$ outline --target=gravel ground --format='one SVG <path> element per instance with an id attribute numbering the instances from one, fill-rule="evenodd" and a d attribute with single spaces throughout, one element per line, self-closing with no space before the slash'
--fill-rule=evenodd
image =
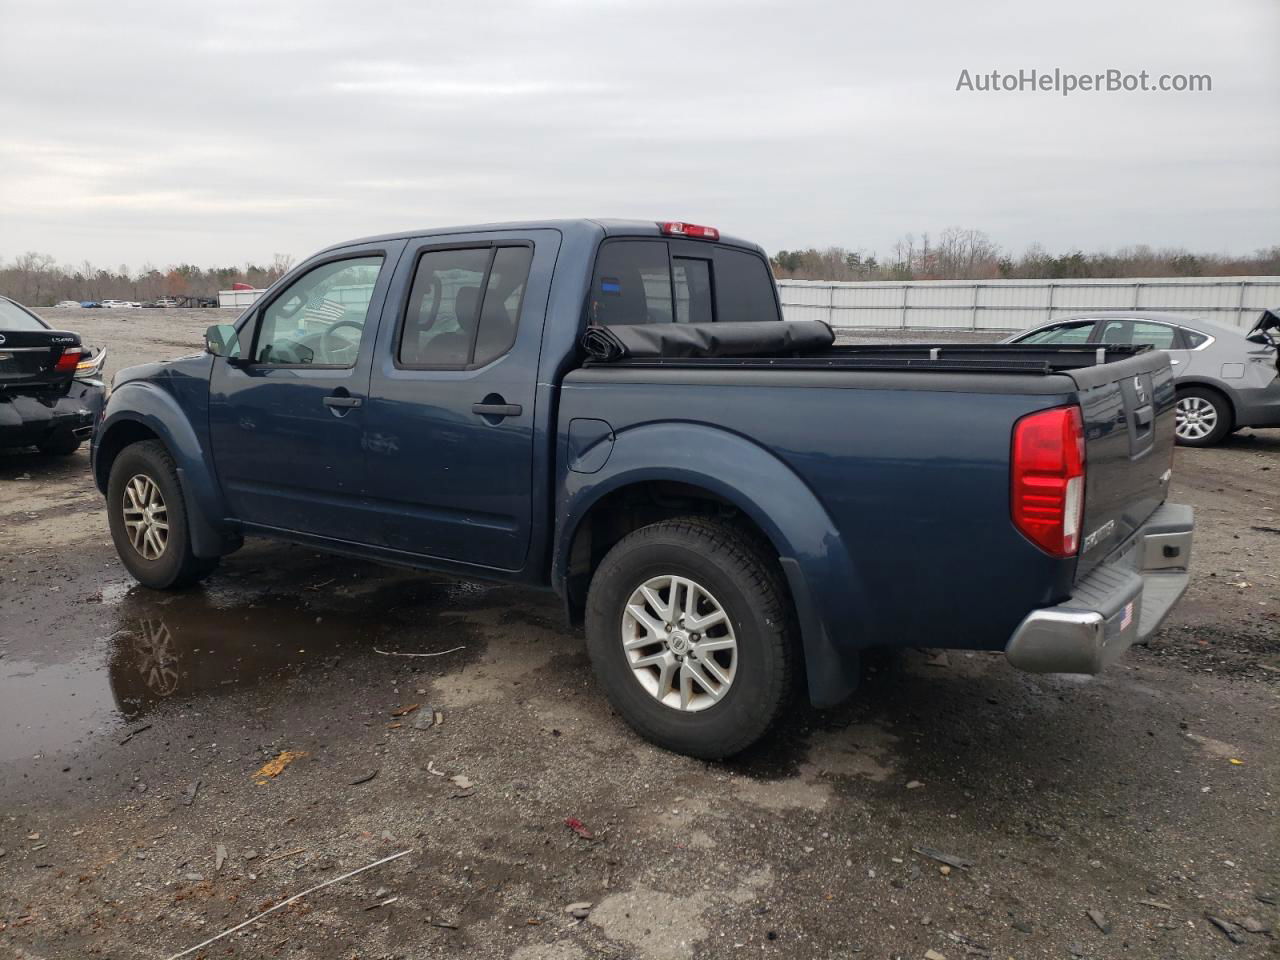
<path id="1" fill-rule="evenodd" d="M 287 904 L 258 923 L 187 956 L 318 958 L 721 958 L 1063 957 L 1208 958 L 1278 956 L 1280 714 L 1280 431 L 1244 432 L 1219 449 L 1177 451 L 1172 497 L 1198 510 L 1194 580 L 1186 598 L 1154 640 L 1096 679 L 1017 674 L 996 655 L 921 652 L 869 658 L 862 688 L 845 707 L 820 713 L 798 705 L 777 733 L 748 756 L 715 765 L 671 755 L 638 740 L 609 709 L 593 681 L 580 637 L 562 628 L 553 596 L 395 570 L 275 544 L 251 541 L 198 590 L 160 595 L 135 587 L 117 562 L 84 453 L 58 461 L 18 452 L 0 458 L 0 955 L 24 958 L 168 958 L 306 889 L 406 849 L 409 854 Z M 53 312 L 50 318 L 110 347 L 109 369 L 198 349 L 202 329 L 229 311 Z"/>

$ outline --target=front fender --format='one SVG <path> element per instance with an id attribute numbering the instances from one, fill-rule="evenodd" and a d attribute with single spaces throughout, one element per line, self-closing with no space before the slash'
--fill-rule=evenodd
<path id="1" fill-rule="evenodd" d="M 211 456 L 184 411 L 172 394 L 149 380 L 128 381 L 112 391 L 94 439 L 94 474 L 99 489 L 105 494 L 110 470 L 97 454 L 104 449 L 112 449 L 111 438 L 114 430 L 129 430 L 140 424 L 162 441 L 176 464 L 187 510 L 193 551 L 197 556 L 212 557 L 226 553 L 230 543 L 220 521 L 228 514 L 213 470 Z"/>
<path id="2" fill-rule="evenodd" d="M 816 706 L 830 706 L 843 700 L 857 686 L 859 649 L 871 634 L 855 632 L 856 617 L 867 609 L 862 578 L 826 509 L 798 475 L 789 466 L 761 446 L 737 434 L 703 425 L 687 423 L 660 423 L 640 426 L 618 432 L 605 466 L 593 474 L 566 472 L 557 506 L 557 534 L 552 570 L 555 585 L 563 586 L 568 571 L 569 553 L 577 527 L 601 498 L 628 485 L 654 481 L 673 481 L 702 488 L 737 507 L 762 530 L 777 552 L 790 587 L 801 630 L 810 698 Z"/>

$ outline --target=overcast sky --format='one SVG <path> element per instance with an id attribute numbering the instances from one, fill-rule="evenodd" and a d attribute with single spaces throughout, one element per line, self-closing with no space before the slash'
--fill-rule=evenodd
<path id="1" fill-rule="evenodd" d="M 0 260 L 28 250 L 103 264 L 241 263 L 285 252 L 299 258 L 332 242 L 372 233 L 445 224 L 560 216 L 682 217 L 756 239 L 768 249 L 837 244 L 886 254 L 899 236 L 957 225 L 978 228 L 1014 252 L 1037 240 L 1053 251 L 1146 243 L 1238 254 L 1280 242 L 1280 6 L 1275 0 L 1071 0 L 1064 2 L 704 2 L 693 0 L 478 2 L 102 2 L 98 0 L 0 0 Z M 1054 70 L 1211 74 L 1210 93 L 957 93 L 959 73 Z"/>

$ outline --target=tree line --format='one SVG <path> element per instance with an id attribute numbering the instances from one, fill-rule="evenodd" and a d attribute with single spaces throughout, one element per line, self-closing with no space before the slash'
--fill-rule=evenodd
<path id="1" fill-rule="evenodd" d="M 1233 276 L 1249 275 L 1280 276 L 1280 244 L 1244 257 L 1193 253 L 1181 248 L 1155 248 L 1145 245 L 1121 248 L 1113 253 L 1074 251 L 1054 255 L 1035 243 L 1016 256 L 1002 248 L 981 231 L 954 227 L 942 231 L 937 237 L 905 235 L 883 259 L 872 253 L 835 246 L 823 249 L 781 250 L 771 258 L 775 273 L 780 278 L 845 281 L 874 280 L 948 280 Z"/>
<path id="2" fill-rule="evenodd" d="M 255 287 L 267 287 L 292 267 L 293 257 L 277 253 L 268 265 L 248 263 L 240 267 L 201 267 L 189 264 L 182 264 L 161 269 L 149 264 L 136 271 L 124 264 L 114 269 L 95 266 L 87 260 L 78 265 L 59 265 L 51 255 L 29 252 L 8 261 L 0 261 L 0 293 L 28 306 L 49 306 L 62 300 L 97 301 L 108 299 L 143 301 L 167 297 L 216 297 L 219 290 L 230 289 L 235 282 L 247 283 Z"/>

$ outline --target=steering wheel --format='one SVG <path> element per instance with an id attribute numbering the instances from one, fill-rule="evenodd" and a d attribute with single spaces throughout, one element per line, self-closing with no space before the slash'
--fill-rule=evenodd
<path id="1" fill-rule="evenodd" d="M 357 349 L 359 344 L 359 336 L 353 341 L 341 339 L 336 347 L 331 340 L 334 331 L 342 327 L 353 327 L 362 332 L 364 321 L 340 320 L 327 327 L 321 334 L 321 350 L 327 362 L 333 362 L 333 358 L 347 352 Z"/>

